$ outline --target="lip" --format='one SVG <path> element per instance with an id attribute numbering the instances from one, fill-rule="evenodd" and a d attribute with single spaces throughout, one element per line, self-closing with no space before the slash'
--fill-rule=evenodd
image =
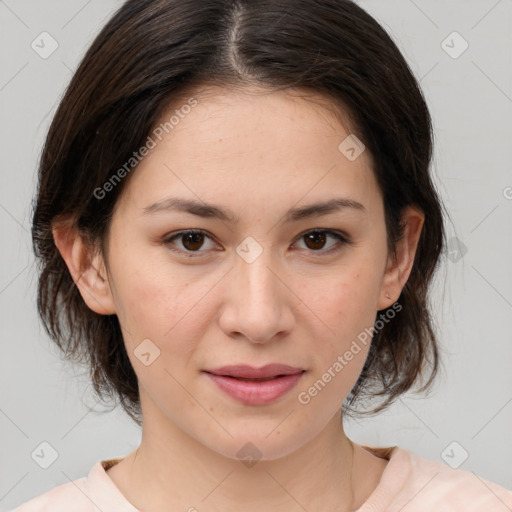
<path id="1" fill-rule="evenodd" d="M 205 370 L 204 373 L 223 391 L 234 399 L 247 405 L 265 405 L 274 402 L 286 394 L 297 384 L 305 370 L 303 369 L 280 364 L 270 364 L 260 368 L 256 368 L 246 365 L 239 365 L 227 366 L 210 370 Z M 263 380 L 241 380 L 243 379 L 265 379 Z"/>
<path id="2" fill-rule="evenodd" d="M 289 375 L 298 373 L 303 371 L 303 368 L 294 367 L 287 365 L 274 363 L 258 368 L 247 365 L 235 365 L 225 366 L 210 370 L 204 370 L 207 372 L 216 375 L 243 378 L 267 378 L 276 377 L 280 375 Z"/>

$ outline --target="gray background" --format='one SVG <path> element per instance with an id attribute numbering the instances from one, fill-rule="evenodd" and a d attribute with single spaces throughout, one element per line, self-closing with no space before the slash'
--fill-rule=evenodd
<path id="1" fill-rule="evenodd" d="M 350 422 L 347 432 L 357 442 L 378 446 L 399 445 L 423 457 L 446 462 L 512 489 L 512 420 L 512 336 L 510 326 L 512 311 L 512 184 L 511 157 L 512 71 L 512 0 L 437 1 L 433 0 L 367 0 L 359 2 L 386 27 L 406 56 L 424 90 L 433 115 L 436 138 L 434 173 L 453 223 L 448 226 L 452 247 L 445 255 L 434 293 L 434 312 L 441 337 L 445 369 L 429 399 L 409 394 L 377 418 Z M 102 414 L 103 406 L 96 404 L 84 371 L 64 365 L 39 324 L 35 309 L 36 275 L 30 243 L 30 212 L 37 161 L 50 119 L 79 59 L 109 16 L 122 2 L 116 0 L 0 0 L 0 103 L 1 107 L 0 228 L 0 319 L 2 356 L 0 360 L 0 511 L 5 511 L 59 484 L 84 476 L 98 460 L 122 456 L 138 446 L 140 431 L 120 410 Z M 44 60 L 30 45 L 45 30 L 59 43 L 56 51 Z M 58 458 L 47 470 L 39 466 L 46 461 L 30 455 L 46 441 L 58 452 Z M 460 55 L 466 40 L 470 47 Z"/>

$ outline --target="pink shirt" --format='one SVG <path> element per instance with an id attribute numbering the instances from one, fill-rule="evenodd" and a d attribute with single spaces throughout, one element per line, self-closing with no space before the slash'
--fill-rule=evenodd
<path id="1" fill-rule="evenodd" d="M 427 460 L 396 446 L 388 448 L 363 447 L 376 455 L 389 460 L 377 487 L 357 512 L 512 512 L 512 491 L 477 476 L 473 473 L 459 469 L 455 470 L 443 463 Z M 11 512 L 140 512 L 122 494 L 105 471 L 122 459 L 112 459 L 98 462 L 91 468 L 88 476 L 61 485 L 26 502 Z"/>

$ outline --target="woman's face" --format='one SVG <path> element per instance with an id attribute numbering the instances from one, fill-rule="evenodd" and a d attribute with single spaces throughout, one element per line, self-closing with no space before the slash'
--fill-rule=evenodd
<path id="1" fill-rule="evenodd" d="M 338 149 L 349 133 L 321 106 L 287 93 L 245 94 L 212 89 L 208 95 L 197 94 L 194 108 L 175 106 L 161 118 L 164 124 L 177 109 L 179 121 L 172 129 L 153 131 L 154 146 L 136 168 L 116 206 L 109 233 L 108 263 L 111 300 L 122 326 L 127 351 L 139 381 L 144 423 L 148 429 L 182 431 L 188 439 L 234 459 L 253 449 L 262 459 L 272 459 L 290 453 L 319 435 L 331 421 L 339 420 L 339 408 L 360 374 L 370 345 L 358 342 L 359 352 L 353 344 L 363 332 L 374 325 L 377 310 L 390 306 L 399 295 L 387 299 L 387 249 L 383 201 L 366 152 L 354 159 L 360 149 L 348 140 Z M 296 369 L 270 368 L 267 382 L 242 379 L 257 376 L 221 367 L 245 365 L 258 369 L 270 364 L 286 365 Z M 288 377 L 275 377 L 283 372 L 292 372 Z"/>

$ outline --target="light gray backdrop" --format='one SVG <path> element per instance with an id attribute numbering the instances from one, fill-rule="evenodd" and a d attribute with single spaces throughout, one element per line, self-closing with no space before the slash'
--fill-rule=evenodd
<path id="1" fill-rule="evenodd" d="M 435 174 L 454 225 L 449 225 L 450 248 L 445 255 L 435 291 L 435 314 L 441 336 L 445 371 L 429 400 L 409 395 L 376 419 L 349 423 L 347 432 L 355 441 L 378 446 L 399 445 L 424 457 L 440 460 L 512 489 L 512 329 L 512 173 L 511 169 L 512 59 L 512 0 L 439 1 L 435 0 L 366 0 L 359 2 L 384 25 L 406 55 L 425 92 L 433 116 L 436 135 Z M 90 406 L 101 412 L 102 407 L 95 404 L 86 377 L 63 364 L 39 324 L 35 309 L 36 279 L 30 240 L 30 205 L 34 190 L 37 161 L 52 114 L 84 51 L 110 15 L 122 3 L 117 0 L 0 0 L 0 103 L 1 107 L 0 214 L 0 323 L 1 335 L 0 380 L 0 511 L 7 510 L 59 484 L 85 475 L 97 460 L 123 456 L 136 447 L 141 436 L 137 427 L 120 411 L 104 414 L 89 411 Z"/>

